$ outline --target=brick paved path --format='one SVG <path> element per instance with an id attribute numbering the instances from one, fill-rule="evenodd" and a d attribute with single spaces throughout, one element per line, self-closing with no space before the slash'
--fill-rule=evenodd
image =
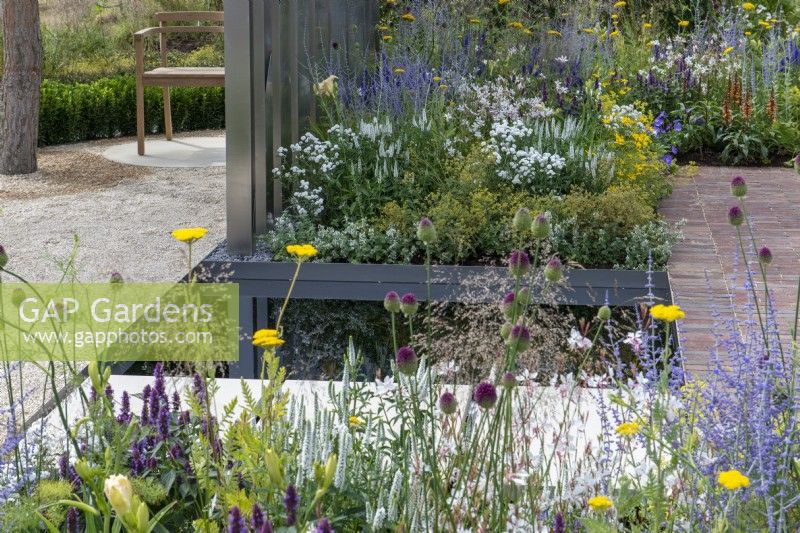
<path id="1" fill-rule="evenodd" d="M 677 178 L 673 194 L 663 201 L 660 211 L 670 222 L 685 219 L 684 240 L 676 246 L 668 268 L 675 302 L 685 310 L 687 317 L 680 330 L 687 369 L 691 372 L 702 372 L 706 369 L 714 343 L 712 332 L 714 321 L 712 311 L 716 309 L 724 318 L 741 312 L 746 296 L 740 289 L 744 280 L 741 268 L 735 277 L 735 255 L 739 247 L 735 229 L 727 221 L 727 210 L 737 202 L 730 194 L 730 180 L 735 174 L 744 177 L 748 186 L 747 206 L 754 228 L 757 246 L 767 245 L 773 253 L 774 262 L 768 269 L 768 282 L 778 316 L 781 334 L 786 338 L 793 319 L 797 284 L 800 270 L 800 177 L 793 169 L 765 168 L 701 167 L 695 176 Z"/>

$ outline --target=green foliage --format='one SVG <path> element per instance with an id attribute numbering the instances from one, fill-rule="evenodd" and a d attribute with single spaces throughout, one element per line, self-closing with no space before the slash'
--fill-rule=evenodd
<path id="1" fill-rule="evenodd" d="M 120 76 L 87 83 L 65 84 L 47 80 L 42 84 L 39 141 L 40 145 L 59 144 L 93 139 L 132 135 L 136 132 L 135 78 L 131 76 Z M 175 131 L 224 128 L 224 90 L 220 88 L 176 88 L 171 91 L 173 124 Z M 151 133 L 163 132 L 163 107 L 160 88 L 147 88 L 145 92 L 146 132 Z"/>

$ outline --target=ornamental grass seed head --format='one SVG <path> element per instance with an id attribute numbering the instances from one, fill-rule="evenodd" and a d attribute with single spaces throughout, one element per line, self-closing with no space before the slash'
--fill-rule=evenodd
<path id="1" fill-rule="evenodd" d="M 731 225 L 738 227 L 744 222 L 744 214 L 739 206 L 732 206 L 729 210 L 728 215 L 728 219 Z"/>
<path id="2" fill-rule="evenodd" d="M 481 408 L 490 409 L 497 403 L 497 392 L 495 387 L 492 383 L 486 382 L 480 382 L 473 391 L 473 399 Z"/>
<path id="3" fill-rule="evenodd" d="M 732 195 L 739 198 L 745 197 L 747 193 L 747 186 L 745 181 L 743 177 L 739 176 L 736 176 L 732 178 L 730 186 Z"/>
<path id="4" fill-rule="evenodd" d="M 534 238 L 539 239 L 545 239 L 549 237 L 550 233 L 550 223 L 548 218 L 546 214 L 541 213 L 536 216 L 533 221 L 531 226 L 531 230 Z"/>
<path id="5" fill-rule="evenodd" d="M 442 412 L 449 415 L 455 413 L 458 407 L 457 400 L 455 396 L 452 392 L 448 391 L 444 391 L 440 396 L 439 401 L 439 407 Z"/>
<path id="6" fill-rule="evenodd" d="M 563 274 L 562 271 L 562 265 L 561 261 L 557 258 L 552 258 L 545 267 L 544 271 L 544 275 L 547 281 L 552 283 L 556 283 L 561 280 Z"/>
<path id="7" fill-rule="evenodd" d="M 418 365 L 418 358 L 414 350 L 408 346 L 404 346 L 399 348 L 396 354 L 395 359 L 397 369 L 402 373 L 408 375 L 412 375 L 416 372 Z"/>
<path id="8" fill-rule="evenodd" d="M 528 209 L 523 207 L 517 210 L 512 220 L 512 229 L 516 232 L 520 233 L 524 233 L 530 230 L 533 222 L 533 219 Z"/>
<path id="9" fill-rule="evenodd" d="M 435 227 L 430 219 L 424 216 L 419 222 L 417 228 L 417 238 L 425 244 L 429 245 L 437 240 L 437 233 Z"/>
<path id="10" fill-rule="evenodd" d="M 402 296 L 400 305 L 402 313 L 407 317 L 414 316 L 412 315 L 416 314 L 419 308 L 419 303 L 416 297 L 413 293 L 408 293 Z"/>
<path id="11" fill-rule="evenodd" d="M 394 314 L 399 313 L 401 309 L 401 302 L 400 297 L 397 292 L 393 291 L 389 291 L 386 295 L 384 299 L 384 306 L 387 311 Z"/>
<path id="12" fill-rule="evenodd" d="M 773 256 L 769 248 L 764 246 L 759 249 L 758 254 L 758 260 L 762 265 L 767 266 L 771 264 L 773 260 Z"/>
<path id="13" fill-rule="evenodd" d="M 517 352 L 524 352 L 530 345 L 530 331 L 525 325 L 515 325 L 511 330 L 508 341 L 509 346 L 516 349 Z"/>
<path id="14" fill-rule="evenodd" d="M 508 258 L 510 273 L 515 277 L 521 277 L 527 274 L 530 270 L 530 260 L 528 255 L 525 251 L 519 250 L 513 250 Z"/>

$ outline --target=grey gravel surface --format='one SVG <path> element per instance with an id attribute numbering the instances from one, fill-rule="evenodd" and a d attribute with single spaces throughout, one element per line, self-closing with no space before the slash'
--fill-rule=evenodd
<path id="1" fill-rule="evenodd" d="M 175 228 L 200 226 L 208 228 L 209 235 L 194 245 L 193 262 L 199 261 L 214 248 L 225 236 L 225 168 L 153 168 L 131 167 L 108 161 L 100 155 L 110 144 L 131 141 L 120 139 L 47 148 L 39 152 L 40 172 L 27 176 L 0 176 L 0 242 L 11 257 L 7 268 L 28 280 L 39 282 L 57 281 L 77 241 L 76 274 L 79 281 L 106 281 L 115 270 L 127 281 L 172 281 L 180 279 L 187 271 L 186 246 L 172 239 L 170 232 Z M 30 415 L 41 407 L 43 398 L 49 399 L 45 375 L 31 363 L 23 364 L 26 413 Z M 3 409 L 7 404 L 7 384 L 0 379 L 0 423 L 4 421 Z"/>

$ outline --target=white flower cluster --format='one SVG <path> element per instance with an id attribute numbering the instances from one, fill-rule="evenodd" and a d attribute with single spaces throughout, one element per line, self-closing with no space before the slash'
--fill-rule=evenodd
<path id="1" fill-rule="evenodd" d="M 287 179 L 291 181 L 298 180 L 309 173 L 317 175 L 327 175 L 341 166 L 340 148 L 338 144 L 322 140 L 309 132 L 303 135 L 297 143 L 292 144 L 288 150 L 284 147 L 279 148 L 278 153 L 285 164 L 282 168 L 272 169 L 275 177 Z M 291 160 L 291 166 L 288 165 Z"/>
<path id="2" fill-rule="evenodd" d="M 602 121 L 605 126 L 613 131 L 646 133 L 651 135 L 653 132 L 646 115 L 637 109 L 634 105 L 630 104 L 618 105 L 618 104 L 613 105 L 608 114 L 604 116 Z"/>
<path id="3" fill-rule="evenodd" d="M 324 201 L 322 197 L 322 188 L 312 188 L 310 184 L 307 180 L 301 179 L 299 182 L 298 187 L 293 194 L 290 203 L 296 214 L 301 217 L 317 217 L 324 211 Z"/>
<path id="4" fill-rule="evenodd" d="M 483 144 L 493 155 L 498 168 L 497 172 L 499 177 L 516 185 L 529 185 L 541 181 L 543 177 L 550 179 L 555 177 L 566 165 L 566 160 L 558 154 L 540 151 L 529 144 L 534 133 L 533 129 L 527 126 L 522 121 L 501 121 L 493 124 L 491 128 L 489 140 Z"/>

